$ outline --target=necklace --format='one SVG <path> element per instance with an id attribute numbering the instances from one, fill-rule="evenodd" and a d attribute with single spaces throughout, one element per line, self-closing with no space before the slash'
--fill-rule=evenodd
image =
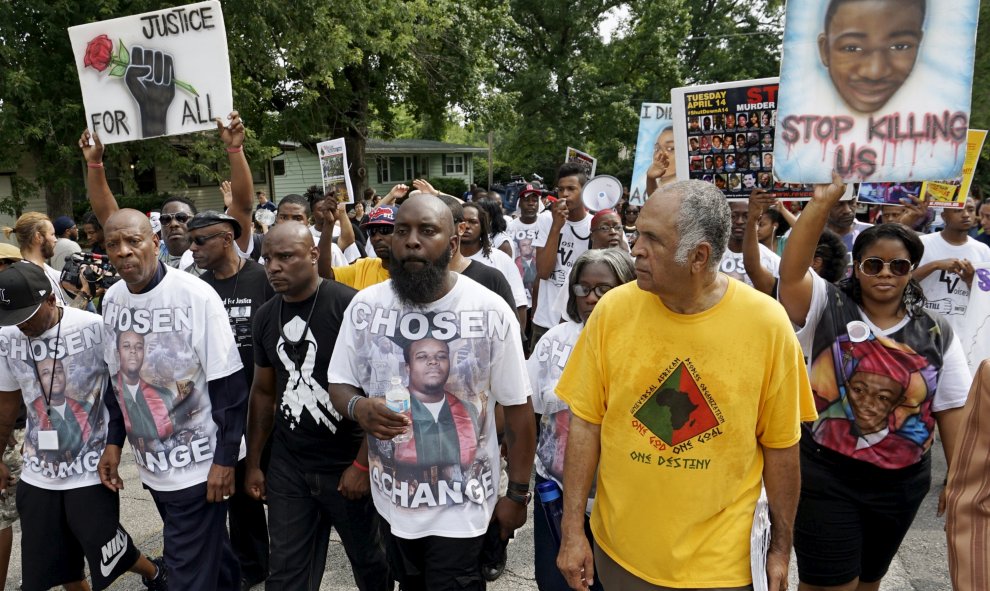
<path id="1" fill-rule="evenodd" d="M 53 365 L 47 393 L 42 388 L 42 396 L 45 402 L 46 408 L 46 412 L 49 418 L 51 417 L 51 402 L 53 395 L 53 389 L 55 373 L 55 369 Z M 59 306 L 59 316 L 58 316 L 56 337 L 54 343 L 54 351 L 52 357 L 53 360 L 57 360 L 61 328 L 61 323 L 64 313 L 63 309 Z M 38 379 L 39 386 L 43 385 L 38 367 L 37 362 L 33 354 L 30 354 L 37 379 Z M 31 346 L 31 339 L 28 337 L 29 347 L 32 351 L 34 346 Z"/>
<path id="2" fill-rule="evenodd" d="M 247 262 L 243 259 L 239 259 L 238 267 L 234 275 L 234 282 L 231 297 L 233 299 L 236 301 L 237 290 L 239 277 L 239 274 Z"/>

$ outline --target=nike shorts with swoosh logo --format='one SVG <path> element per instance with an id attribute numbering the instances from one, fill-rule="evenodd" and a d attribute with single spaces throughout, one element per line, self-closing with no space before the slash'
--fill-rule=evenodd
<path id="1" fill-rule="evenodd" d="M 119 496 L 101 484 L 66 490 L 50 490 L 31 485 L 23 481 L 18 485 L 16 500 L 22 528 L 21 538 L 23 591 L 45 590 L 84 579 L 84 559 L 88 563 L 94 591 L 98 591 L 106 588 L 131 567 L 141 555 L 119 522 Z"/>

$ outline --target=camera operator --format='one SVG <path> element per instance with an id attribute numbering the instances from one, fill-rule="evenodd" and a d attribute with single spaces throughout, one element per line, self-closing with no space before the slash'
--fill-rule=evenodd
<path id="1" fill-rule="evenodd" d="M 120 278 L 105 255 L 86 253 L 74 253 L 66 262 L 60 278 L 63 289 L 75 297 L 68 305 L 75 308 L 101 312 L 102 297 L 108 288 Z"/>

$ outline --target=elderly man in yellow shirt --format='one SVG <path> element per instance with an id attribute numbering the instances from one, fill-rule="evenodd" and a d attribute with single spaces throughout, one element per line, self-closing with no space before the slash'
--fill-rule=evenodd
<path id="1" fill-rule="evenodd" d="M 609 291 L 596 307 L 578 341 L 555 391 L 571 407 L 572 417 L 564 471 L 564 512 L 561 549 L 557 563 L 572 589 L 585 589 L 598 575 L 605 589 L 751 589 L 750 536 L 762 482 L 767 491 L 772 539 L 765 564 L 770 591 L 786 589 L 793 523 L 800 491 L 799 451 L 800 422 L 817 418 L 802 352 L 784 309 L 771 298 L 717 271 L 730 234 L 730 210 L 721 192 L 702 181 L 682 181 L 661 188 L 647 201 L 636 224 L 640 235 L 632 251 L 638 280 Z M 585 500 L 598 470 L 597 496 L 591 518 L 595 546 L 592 550 L 584 533 Z"/>
<path id="2" fill-rule="evenodd" d="M 388 205 L 377 207 L 370 212 L 367 221 L 361 224 L 361 228 L 367 232 L 377 258 L 363 258 L 350 265 L 330 268 L 329 274 L 321 273 L 325 278 L 332 279 L 360 291 L 366 287 L 380 283 L 390 278 L 388 264 L 391 254 L 391 241 L 397 207 Z"/>

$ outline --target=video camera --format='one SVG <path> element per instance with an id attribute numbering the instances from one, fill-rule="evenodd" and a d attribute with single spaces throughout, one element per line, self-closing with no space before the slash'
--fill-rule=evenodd
<path id="1" fill-rule="evenodd" d="M 116 272 L 115 268 L 111 265 L 108 256 L 90 253 L 74 253 L 65 258 L 65 265 L 62 270 L 61 281 L 71 284 L 78 289 L 82 289 L 82 278 L 87 281 L 90 294 L 95 294 L 98 288 L 107 289 L 120 279 Z"/>

